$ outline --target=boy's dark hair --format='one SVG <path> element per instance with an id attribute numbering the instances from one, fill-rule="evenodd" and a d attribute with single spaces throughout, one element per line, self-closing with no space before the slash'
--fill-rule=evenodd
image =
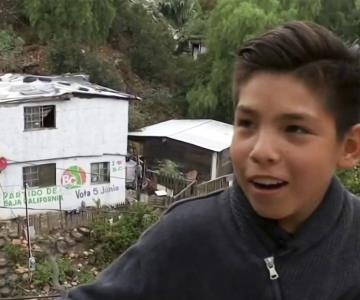
<path id="1" fill-rule="evenodd" d="M 239 51 L 235 68 L 233 87 L 234 105 L 238 102 L 241 86 L 254 75 L 258 72 L 289 73 L 300 79 L 323 98 L 325 106 L 335 118 L 338 138 L 342 138 L 353 125 L 359 122 L 360 94 L 360 70 L 357 46 L 349 48 L 337 37 L 332 32 L 321 26 L 310 22 L 294 21 L 269 31 L 261 36 L 248 41 Z"/>

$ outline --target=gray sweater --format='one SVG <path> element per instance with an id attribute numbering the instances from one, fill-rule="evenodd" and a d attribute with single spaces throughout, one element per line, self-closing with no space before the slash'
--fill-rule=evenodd
<path id="1" fill-rule="evenodd" d="M 252 209 L 240 188 L 236 185 L 224 192 L 206 197 L 176 203 L 162 216 L 161 220 L 142 235 L 138 242 L 104 271 L 95 283 L 77 288 L 70 292 L 67 299 L 82 300 L 109 300 L 113 299 L 136 300 L 144 299 L 151 300 L 249 300 L 253 299 L 270 300 L 305 300 L 360 299 L 360 255 L 360 201 L 344 189 L 338 181 L 334 178 L 321 205 L 293 236 L 285 232 L 275 222 L 259 217 Z"/>

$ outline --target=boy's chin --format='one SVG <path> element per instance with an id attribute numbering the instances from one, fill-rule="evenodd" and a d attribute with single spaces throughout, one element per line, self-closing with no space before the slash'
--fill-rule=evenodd
<path id="1" fill-rule="evenodd" d="M 286 210 L 287 209 L 280 209 L 280 211 L 278 207 L 272 209 L 267 207 L 268 208 L 261 207 L 255 204 L 251 203 L 251 200 L 250 203 L 257 215 L 263 218 L 278 221 L 280 221 L 284 219 L 291 218 L 289 217 L 293 214 L 291 212 Z"/>

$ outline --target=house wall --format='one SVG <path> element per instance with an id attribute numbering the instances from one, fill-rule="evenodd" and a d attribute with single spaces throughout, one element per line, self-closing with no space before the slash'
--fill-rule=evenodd
<path id="1" fill-rule="evenodd" d="M 158 138 L 147 138 L 144 142 L 143 152 L 148 167 L 153 168 L 157 166 L 157 161 L 165 159 L 170 159 L 178 164 L 183 172 L 187 172 L 193 170 L 197 170 L 201 180 L 209 180 L 211 175 L 211 171 L 212 151 L 207 150 L 196 146 L 170 139 Z"/>
<path id="2" fill-rule="evenodd" d="M 224 175 L 231 174 L 233 171 L 230 155 L 230 149 L 228 148 L 226 149 L 225 149 L 221 152 L 218 153 L 217 166 L 217 177 L 223 176 Z"/>
<path id="3" fill-rule="evenodd" d="M 41 164 L 52 163 L 56 163 L 56 186 L 36 189 L 27 189 L 29 213 L 39 213 L 40 211 L 52 209 L 59 209 L 60 201 L 62 210 L 72 210 L 80 207 L 84 200 L 85 206 L 96 206 L 95 200 L 100 199 L 101 205 L 112 205 L 125 202 L 125 156 L 119 155 L 106 155 L 97 157 L 84 157 L 41 161 Z M 31 165 L 28 163 L 17 163 L 10 165 L 0 173 L 0 180 L 2 192 L 0 195 L 0 219 L 6 219 L 25 214 L 24 194 L 22 186 L 22 168 Z M 110 162 L 110 183 L 104 184 L 91 184 L 90 179 L 90 163 L 96 162 Z M 72 173 L 67 170 L 70 166 L 78 166 L 86 173 L 85 181 L 81 182 L 75 180 L 71 180 Z M 73 182 L 70 186 L 66 184 Z M 37 164 L 35 161 L 30 164 Z"/>
<path id="4" fill-rule="evenodd" d="M 127 150 L 128 114 L 128 101 L 103 98 L 74 98 L 68 101 L 50 101 L 35 103 L 8 105 L 0 105 L 0 156 L 4 156 L 10 160 L 15 161 L 33 161 L 58 158 L 66 158 L 97 155 L 101 155 L 104 153 L 125 155 Z M 24 106 L 38 106 L 40 105 L 56 105 L 56 128 L 24 131 Z"/>

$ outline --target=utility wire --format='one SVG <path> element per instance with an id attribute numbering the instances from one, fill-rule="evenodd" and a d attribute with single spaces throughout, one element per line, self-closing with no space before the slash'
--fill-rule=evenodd
<path id="1" fill-rule="evenodd" d="M 31 166 L 39 166 L 39 164 L 36 164 L 28 162 L 24 162 L 16 161 L 11 159 L 7 159 L 8 161 L 16 163 L 20 163 L 25 164 Z M 121 179 L 126 179 L 126 177 L 114 176 L 109 175 L 110 178 Z M 88 172 L 83 171 L 83 173 L 90 175 L 97 175 L 99 174 Z M 55 167 L 56 170 L 60 170 L 64 171 L 69 170 L 64 168 Z M 126 169 L 126 167 L 121 167 L 120 171 L 121 170 Z M 71 171 L 76 172 L 80 173 L 80 171 L 73 170 Z M 20 184 L 19 186 L 21 186 Z M 4 185 L 3 187 L 5 187 Z M 111 169 L 111 166 L 110 167 Z"/>

